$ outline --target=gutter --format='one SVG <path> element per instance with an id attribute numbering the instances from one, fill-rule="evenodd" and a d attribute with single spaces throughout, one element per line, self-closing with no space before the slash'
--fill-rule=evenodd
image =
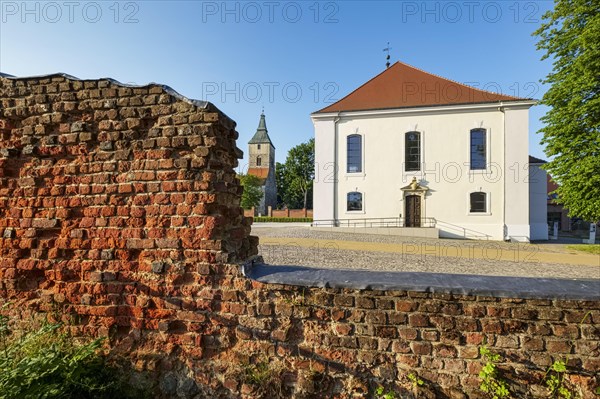
<path id="1" fill-rule="evenodd" d="M 339 150 L 338 127 L 338 123 L 341 119 L 339 111 L 333 120 L 334 124 L 334 179 L 333 183 L 334 185 L 333 202 L 334 200 L 333 209 L 333 214 L 334 224 L 337 228 L 338 222 L 339 224 L 338 217 L 338 173 L 339 169 L 338 154 Z"/>
<path id="2" fill-rule="evenodd" d="M 524 99 L 507 102 L 503 101 L 497 102 L 469 104 L 443 105 L 393 108 L 365 110 L 346 110 L 323 113 L 314 113 L 310 116 L 315 119 L 325 118 L 329 118 L 337 116 L 367 117 L 376 116 L 385 116 L 411 114 L 450 112 L 490 111 L 499 107 L 506 108 L 528 108 L 532 106 L 537 105 L 538 101 L 531 99 Z"/>
<path id="3" fill-rule="evenodd" d="M 506 153 L 506 129 L 505 112 L 504 105 L 501 101 L 498 110 L 502 113 L 503 135 L 503 163 L 504 167 L 503 176 L 503 187 L 502 204 L 503 208 L 502 213 L 503 237 L 504 242 L 509 240 L 508 231 L 506 224 L 506 180 L 507 176 Z"/>

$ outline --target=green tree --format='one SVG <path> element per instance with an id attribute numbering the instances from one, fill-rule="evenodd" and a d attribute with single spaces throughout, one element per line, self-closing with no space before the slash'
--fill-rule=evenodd
<path id="1" fill-rule="evenodd" d="M 545 52 L 542 59 L 553 58 L 553 69 L 543 82 L 551 85 L 543 97 L 541 102 L 551 108 L 541 120 L 546 124 L 540 131 L 543 135 L 542 143 L 546 145 L 546 154 L 552 159 L 544 167 L 560 185 L 557 191 L 559 202 L 565 205 L 571 215 L 590 221 L 600 221 L 600 26 L 600 3 L 596 0 L 555 0 L 555 8 L 544 15 L 542 26 L 533 34 L 539 37 L 537 48 Z"/>
<path id="2" fill-rule="evenodd" d="M 238 177 L 243 188 L 241 203 L 241 207 L 244 209 L 250 209 L 259 205 L 263 195 L 262 190 L 262 185 L 261 179 L 253 175 L 249 174 L 242 174 L 238 176 Z"/>
<path id="3" fill-rule="evenodd" d="M 309 208 L 312 204 L 312 194 L 314 175 L 314 139 L 310 139 L 308 142 L 299 144 L 291 149 L 288 154 L 284 165 L 277 164 L 277 168 L 276 175 L 279 194 L 284 204 L 289 208 Z"/>
<path id="4" fill-rule="evenodd" d="M 285 172 L 285 165 L 281 163 L 277 162 L 275 170 L 276 181 L 277 195 L 277 206 L 280 210 L 286 206 L 286 202 L 284 199 L 286 191 Z"/>

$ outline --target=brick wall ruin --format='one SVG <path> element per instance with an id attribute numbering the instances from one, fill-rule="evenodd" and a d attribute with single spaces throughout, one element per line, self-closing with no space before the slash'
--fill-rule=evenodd
<path id="1" fill-rule="evenodd" d="M 258 283 L 242 275 L 238 263 L 255 254 L 258 240 L 249 236 L 250 226 L 239 207 L 240 189 L 233 170 L 241 153 L 236 147 L 235 123 L 209 103 L 187 101 L 164 86 L 128 87 L 109 80 L 83 81 L 57 75 L 43 78 L 18 79 L 0 78 L 0 304 L 11 301 L 8 311 L 18 321 L 39 313 L 62 317 L 76 333 L 108 336 L 113 353 L 127 355 L 135 368 L 155 375 L 155 396 L 169 398 L 285 397 L 368 398 L 379 384 L 407 395 L 414 389 L 407 376 L 416 372 L 426 383 L 415 396 L 421 398 L 477 398 L 482 360 L 477 349 L 484 343 L 506 359 L 501 365 L 516 397 L 547 397 L 542 377 L 553 360 L 569 357 L 569 380 L 582 389 L 585 398 L 595 397 L 592 392 L 600 383 L 600 301 L 502 298 L 400 291 L 308 288 Z"/>
<path id="2" fill-rule="evenodd" d="M 115 327 L 149 329 L 165 328 L 163 319 L 174 318 L 177 309 L 193 310 L 184 298 L 193 296 L 205 286 L 209 273 L 206 265 L 238 261 L 256 253 L 258 240 L 249 237 L 251 219 L 245 219 L 239 206 L 241 189 L 233 169 L 243 154 L 236 146 L 235 123 L 209 103 L 189 101 L 165 86 L 127 87 L 111 80 L 83 81 L 60 75 L 23 79 L 0 78 L 0 231 L 0 290 L 5 298 L 27 300 L 29 306 L 46 312 L 53 303 L 68 305 L 67 311 L 82 315 L 91 332 Z"/>

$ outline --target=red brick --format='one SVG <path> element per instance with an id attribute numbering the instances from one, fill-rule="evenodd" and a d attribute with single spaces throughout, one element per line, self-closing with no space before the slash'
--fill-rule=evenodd
<path id="1" fill-rule="evenodd" d="M 410 314 L 408 320 L 410 326 L 413 327 L 427 327 L 430 325 L 429 321 L 429 317 L 423 314 Z"/>
<path id="2" fill-rule="evenodd" d="M 432 347 L 431 343 L 427 342 L 423 342 L 415 341 L 416 342 L 411 342 L 410 345 L 412 352 L 416 355 L 424 356 L 431 355 L 432 353 Z"/>
<path id="3" fill-rule="evenodd" d="M 337 334 L 346 336 L 351 334 L 353 330 L 353 326 L 349 324 L 338 324 L 334 327 Z"/>
<path id="4" fill-rule="evenodd" d="M 155 240 L 157 249 L 158 248 L 179 248 L 180 246 L 180 240 L 176 239 L 159 238 Z"/>
<path id="5" fill-rule="evenodd" d="M 127 248 L 132 249 L 149 249 L 154 248 L 155 244 L 153 239 L 139 239 L 133 238 L 127 240 Z"/>

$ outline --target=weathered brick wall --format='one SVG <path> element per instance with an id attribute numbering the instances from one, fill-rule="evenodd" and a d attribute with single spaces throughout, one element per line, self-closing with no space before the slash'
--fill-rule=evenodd
<path id="1" fill-rule="evenodd" d="M 155 335 L 134 350 L 133 359 L 143 359 L 152 369 L 164 366 L 152 351 L 157 342 L 178 343 L 176 355 L 183 354 L 189 371 L 199 385 L 187 393 L 198 398 L 218 397 L 269 398 L 372 398 L 376 387 L 383 386 L 407 398 L 486 398 L 479 389 L 481 380 L 478 375 L 484 364 L 478 350 L 484 344 L 504 359 L 498 366 L 514 398 L 549 398 L 544 379 L 548 368 L 555 361 L 565 360 L 568 366 L 567 383 L 585 399 L 598 398 L 593 392 L 600 384 L 600 301 L 503 298 L 416 292 L 309 288 L 258 283 L 243 276 L 237 267 L 216 265 L 210 267 L 210 275 L 196 302 L 196 321 L 183 323 L 175 334 L 167 337 Z M 188 380 L 167 373 L 161 386 L 171 387 L 166 396 L 181 392 Z M 426 382 L 412 397 L 412 384 L 408 377 L 413 372 Z M 269 365 L 264 373 L 259 373 L 263 364 Z"/>
<path id="2" fill-rule="evenodd" d="M 240 189 L 233 171 L 240 153 L 235 146 L 235 124 L 211 105 L 186 101 L 160 85 L 132 89 L 107 80 L 81 82 L 58 76 L 36 79 L 0 79 L 0 213 L 0 303 L 12 301 L 7 311 L 16 319 L 45 313 L 73 324 L 73 332 L 108 336 L 114 353 L 127 355 L 136 367 L 154 374 L 157 396 L 189 398 L 246 397 L 368 398 L 379 384 L 407 394 L 411 387 L 406 375 L 416 373 L 427 382 L 416 397 L 479 398 L 477 375 L 483 364 L 477 349 L 484 343 L 506 358 L 501 366 L 517 397 L 546 397 L 542 380 L 546 369 L 554 360 L 568 358 L 570 379 L 591 399 L 600 378 L 600 301 L 512 299 L 420 293 L 307 288 L 256 283 L 242 275 L 236 263 L 255 253 L 257 241 L 249 236 L 249 226 L 239 207 Z"/>
<path id="3" fill-rule="evenodd" d="M 235 123 L 211 104 L 187 100 L 164 86 L 128 87 L 109 80 L 81 81 L 58 75 L 41 78 L 16 79 L 0 78 L 0 231 L 0 277 L 3 296 L 12 299 L 36 299 L 41 310 L 50 302 L 69 304 L 75 312 L 89 317 L 90 326 L 130 326 L 156 328 L 159 321 L 182 305 L 182 296 L 192 295 L 202 287 L 205 273 L 198 273 L 191 281 L 185 272 L 204 270 L 200 264 L 238 261 L 256 252 L 257 240 L 248 239 L 250 227 L 239 206 L 241 189 L 233 171 L 242 153 L 236 146 Z M 154 304 L 144 312 L 141 304 L 150 299 Z M 98 317 L 109 317 L 102 324 L 91 323 Z"/>
<path id="4" fill-rule="evenodd" d="M 261 353 L 277 358 L 284 369 L 293 370 L 294 381 L 315 397 L 371 397 L 361 394 L 378 386 L 395 387 L 396 392 L 409 395 L 412 385 L 407 376 L 413 372 L 426 380 L 426 387 L 418 391 L 417 398 L 474 398 L 485 397 L 479 390 L 479 373 L 483 365 L 478 349 L 484 344 L 505 359 L 499 366 L 511 388 L 514 398 L 549 397 L 543 380 L 547 369 L 555 360 L 567 360 L 570 375 L 569 380 L 580 388 L 584 398 L 596 398 L 592 391 L 600 385 L 600 301 L 502 298 L 400 291 L 372 291 L 368 290 L 303 288 L 278 285 L 265 285 L 235 277 L 234 284 L 238 288 L 224 287 L 219 293 L 221 313 L 234 319 L 236 341 L 232 348 L 241 354 L 259 359 Z"/>

